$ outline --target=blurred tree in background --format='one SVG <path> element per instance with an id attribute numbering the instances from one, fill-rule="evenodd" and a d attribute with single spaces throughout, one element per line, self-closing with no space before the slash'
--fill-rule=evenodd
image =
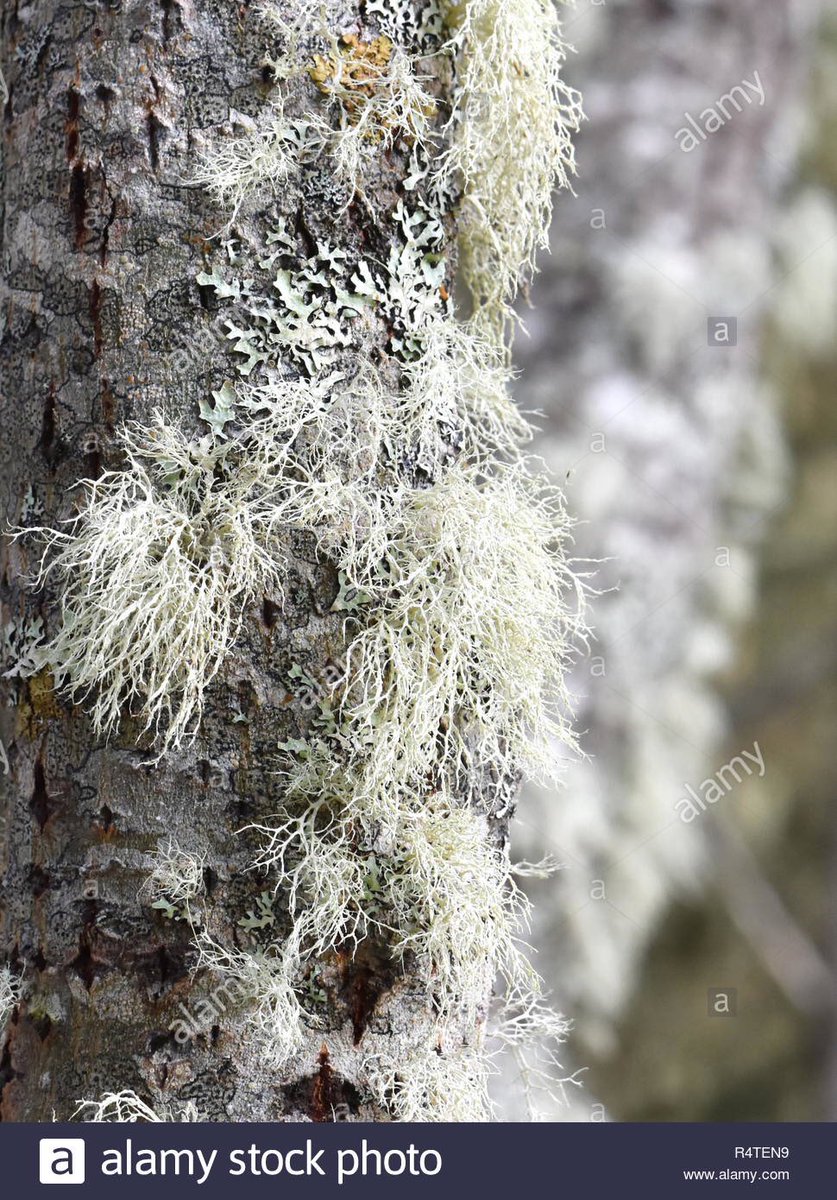
<path id="1" fill-rule="evenodd" d="M 589 1066 L 571 1116 L 595 1120 L 602 1103 L 616 1120 L 816 1119 L 837 1114 L 833 909 L 837 854 L 830 801 L 834 777 L 836 427 L 832 403 L 837 323 L 837 229 L 835 145 L 837 20 L 806 0 L 647 3 L 580 4 L 566 31 L 579 50 L 575 76 L 584 80 L 588 123 L 580 144 L 578 200 L 559 212 L 533 313 L 522 314 L 532 337 L 519 343 L 523 405 L 545 412 L 538 452 L 568 478 L 580 553 L 600 560 L 592 656 L 576 680 L 587 761 L 570 765 L 567 795 L 540 794 L 521 814 L 522 833 L 536 846 L 545 839 L 565 868 L 549 883 L 536 883 L 540 960 L 564 1010 L 575 1019 L 571 1066 Z M 677 801 L 757 742 L 766 765 L 687 825 L 678 817 Z M 710 1016 L 710 989 L 732 993 L 736 1016 Z"/>

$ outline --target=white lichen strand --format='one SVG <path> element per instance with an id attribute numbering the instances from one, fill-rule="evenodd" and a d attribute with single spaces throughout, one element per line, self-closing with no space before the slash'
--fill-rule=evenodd
<path id="1" fill-rule="evenodd" d="M 573 742 L 565 716 L 569 702 L 562 685 L 566 662 L 581 624 L 581 583 L 566 562 L 567 517 L 555 491 L 539 491 L 519 470 L 501 472 L 484 481 L 454 465 L 432 489 L 413 491 L 398 510 L 389 532 L 381 584 L 373 576 L 357 580 L 376 600 L 368 626 L 356 636 L 348 652 L 352 679 L 347 708 L 353 724 L 375 730 L 375 751 L 368 756 L 368 799 L 422 778 L 440 758 L 450 779 L 469 771 L 477 760 L 490 762 L 501 776 L 524 769 L 543 776 L 554 766 L 554 739 Z"/>
<path id="2" fill-rule="evenodd" d="M 140 888 L 140 898 L 172 919 L 185 919 L 192 925 L 200 919 L 192 907 L 192 903 L 203 893 L 207 856 L 205 851 L 198 854 L 188 852 L 178 847 L 170 837 L 160 841 L 153 857 L 153 867 Z"/>
<path id="3" fill-rule="evenodd" d="M 284 559 L 276 508 L 252 490 L 253 478 L 243 467 L 224 473 L 230 446 L 210 439 L 189 440 L 159 414 L 152 429 L 127 428 L 121 435 L 127 466 L 85 482 L 81 511 L 61 529 L 39 529 L 46 546 L 38 581 L 41 586 L 55 578 L 60 587 L 61 626 L 50 642 L 36 653 L 36 666 L 51 669 L 58 689 L 87 704 L 97 733 L 114 732 L 126 707 L 158 741 L 161 753 L 196 731 L 207 687 L 220 669 L 241 625 L 248 601 L 263 593 L 281 596 Z"/>
<path id="4" fill-rule="evenodd" d="M 358 61 L 356 41 L 335 49 L 329 57 L 318 61 L 320 87 L 329 100 L 326 110 L 312 126 L 311 134 L 329 148 L 336 178 L 345 185 L 349 203 L 363 187 L 364 179 L 382 151 L 391 149 L 398 138 L 406 137 L 425 148 L 434 140 L 433 123 L 437 110 L 435 101 L 426 89 L 427 78 L 421 74 L 421 62 L 385 38 L 380 38 L 379 61 L 363 61 L 363 71 L 359 81 L 352 61 Z"/>
<path id="5" fill-rule="evenodd" d="M 12 973 L 11 968 L 5 963 L 0 969 L 0 1042 L 5 1041 L 6 1026 L 21 997 L 21 988 L 20 979 Z"/>
<path id="6" fill-rule="evenodd" d="M 161 1101 L 154 1108 L 129 1088 L 118 1093 L 107 1092 L 98 1100 L 80 1100 L 70 1119 L 88 1123 L 139 1123 L 198 1122 L 203 1119 L 194 1102 L 188 1101 L 181 1104 Z"/>
<path id="7" fill-rule="evenodd" d="M 220 944 L 204 929 L 196 934 L 195 942 L 198 952 L 197 969 L 218 973 L 230 984 L 234 985 L 236 995 L 245 997 L 240 1008 L 239 1037 L 254 1047 L 265 1064 L 279 1071 L 290 1055 L 303 1043 L 303 1010 L 297 990 L 297 977 L 300 961 L 294 946 L 274 945 L 261 952 L 234 949 Z"/>
<path id="8" fill-rule="evenodd" d="M 507 989 L 492 1031 L 492 1055 L 494 1059 L 504 1054 L 511 1054 L 516 1066 L 529 1120 L 536 1121 L 554 1119 L 556 1104 L 566 1103 L 566 1089 L 570 1086 L 582 1086 L 577 1073 L 564 1077 L 557 1051 L 571 1030 L 570 1023 L 547 1003 L 538 980 L 534 986 L 514 983 Z"/>
<path id="9" fill-rule="evenodd" d="M 491 1063 L 482 1049 L 468 1048 L 455 1053 L 440 1054 L 437 1046 L 430 1044 L 416 1049 L 410 1055 L 396 1060 L 386 1055 L 370 1056 L 363 1065 L 370 1090 L 380 1104 L 391 1110 L 396 1120 L 406 1122 L 483 1122 L 488 1115 L 487 1094 Z"/>
<path id="10" fill-rule="evenodd" d="M 442 7 L 450 26 L 450 51 L 458 65 L 450 146 L 443 159 L 442 171 L 460 177 L 464 203 L 459 240 L 462 273 L 472 297 L 475 316 L 502 339 L 513 319 L 511 306 L 521 281 L 534 271 L 536 251 L 547 247 L 554 188 L 568 186 L 575 169 L 573 138 L 583 118 L 579 94 L 564 81 L 563 68 L 566 52 L 554 0 L 466 0 L 445 0 Z"/>
<path id="11" fill-rule="evenodd" d="M 293 952 L 300 963 L 307 958 L 318 958 L 340 945 L 355 949 L 375 920 L 364 902 L 368 890 L 369 862 L 357 853 L 346 821 L 324 804 L 314 803 L 293 814 L 288 813 L 270 824 L 259 824 L 249 827 L 261 836 L 261 844 L 253 866 L 272 873 L 276 887 L 285 893 L 292 922 L 292 932 L 286 943 L 286 955 Z"/>
<path id="12" fill-rule="evenodd" d="M 485 819 L 471 809 L 424 805 L 405 818 L 400 827 L 397 848 L 386 871 L 386 897 L 396 931 L 393 947 L 399 956 L 416 955 L 428 978 L 439 1014 L 439 1033 L 444 1050 L 452 1051 L 453 1031 L 462 1025 L 473 1028 L 488 1016 L 487 1001 L 496 971 L 510 980 L 522 980 L 529 972 L 518 940 L 526 913 L 523 898 L 510 882 L 505 854 L 491 847 Z"/>
<path id="13" fill-rule="evenodd" d="M 252 828 L 263 837 L 256 865 L 269 871 L 276 887 L 287 891 L 293 924 L 291 936 L 282 942 L 282 961 L 288 965 L 292 954 L 300 966 L 338 946 L 354 948 L 371 933 L 388 942 L 396 960 L 419 959 L 439 1016 L 437 1034 L 442 1039 L 463 1020 L 471 1027 L 484 1016 L 494 973 L 499 970 L 509 988 L 536 984 L 523 953 L 520 938 L 528 913 L 526 902 L 510 880 L 506 853 L 489 845 L 485 818 L 470 808 L 439 801 L 422 803 L 417 796 L 411 809 L 403 811 L 388 850 L 382 850 L 372 825 L 364 834 L 356 814 L 321 802 Z"/>
<path id="14" fill-rule="evenodd" d="M 306 123 L 291 120 L 286 117 L 281 99 L 275 99 L 257 123 L 238 114 L 231 124 L 233 128 L 227 138 L 215 142 L 200 155 L 200 163 L 191 181 L 194 186 L 206 188 L 221 210 L 228 214 L 226 229 L 232 224 L 244 204 L 258 192 L 263 200 L 266 189 L 275 195 L 296 173 L 301 153 L 306 147 L 315 153 L 318 147 L 309 144 L 310 131 Z"/>

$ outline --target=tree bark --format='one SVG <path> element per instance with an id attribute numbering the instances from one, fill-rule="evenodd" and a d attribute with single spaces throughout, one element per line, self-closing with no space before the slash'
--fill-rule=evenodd
<path id="1" fill-rule="evenodd" d="M 253 849 L 235 831 L 275 810 L 281 787 L 276 774 L 276 741 L 305 736 L 312 710 L 288 681 L 293 663 L 322 685 L 344 654 L 343 613 L 331 608 L 340 588 L 335 570 L 299 539 L 282 608 L 270 594 L 250 609 L 234 652 L 212 687 L 197 740 L 157 762 L 151 742 L 127 716 L 109 743 L 95 737 L 85 711 L 55 694 L 49 673 L 3 679 L 2 735 L 10 767 L 3 783 L 3 949 L 25 989 L 10 1023 L 1 1066 L 3 1120 L 69 1119 L 78 1101 L 128 1089 L 177 1116 L 187 1101 L 207 1120 L 386 1119 L 387 1111 L 368 1097 L 363 1065 L 383 1047 L 391 1057 L 433 1019 L 426 995 L 409 973 L 395 973 L 382 948 L 368 942 L 353 956 L 336 949 L 318 975 L 326 1024 L 304 1030 L 304 1046 L 281 1071 L 266 1068 L 257 1043 L 241 1035 L 229 1013 L 182 1046 L 172 1031 L 219 983 L 207 972 L 194 973 L 190 929 L 137 898 L 156 843 L 167 835 L 208 855 L 204 875 L 214 935 L 232 947 L 242 943 L 241 919 L 264 885 L 245 870 Z M 213 261 L 220 216 L 203 191 L 188 184 L 198 147 L 236 114 L 256 115 L 276 85 L 263 64 L 265 44 L 250 7 L 209 0 L 83 4 L 3 0 L 4 70 L 9 92 L 4 112 L 2 406 L 3 517 L 11 525 L 54 524 L 71 513 L 79 480 L 122 465 L 114 434 L 126 421 L 148 424 L 159 407 L 188 431 L 197 429 L 198 405 L 231 371 L 215 329 L 215 301 L 194 280 Z M 304 205 L 289 216 L 301 236 L 386 251 L 386 238 L 361 203 L 339 213 L 327 182 L 313 170 L 306 178 Z M 23 584 L 33 558 L 23 542 L 4 547 L 2 597 L 7 639 L 15 653 L 57 622 L 55 590 L 34 594 Z M 364 3 L 327 3 L 333 30 L 363 32 Z M 405 155 L 394 153 L 379 185 L 394 190 L 406 169 Z M 311 87 L 294 97 L 301 113 L 317 99 Z"/>

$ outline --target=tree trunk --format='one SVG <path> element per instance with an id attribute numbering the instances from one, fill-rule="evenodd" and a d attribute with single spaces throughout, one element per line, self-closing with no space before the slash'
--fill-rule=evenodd
<path id="1" fill-rule="evenodd" d="M 329 612 L 336 592 L 335 572 L 300 548 L 284 613 L 266 596 L 261 610 L 249 612 L 243 637 L 205 712 L 199 741 L 152 766 L 150 749 L 137 746 L 129 728 L 105 746 L 79 708 L 56 699 L 48 675 L 13 683 L 2 736 L 8 751 L 4 943 L 33 986 L 11 1029 L 3 1070 L 4 1119 L 68 1119 L 79 1099 L 132 1088 L 137 1094 L 192 1100 L 207 1119 L 259 1120 L 298 1115 L 321 1117 L 342 1101 L 358 1113 L 351 1038 L 335 1029 L 346 1062 L 332 1074 L 319 1032 L 306 1045 L 307 1069 L 284 1078 L 264 1069 L 257 1046 L 214 1024 L 180 1051 L 171 1028 L 185 1007 L 194 1012 L 207 983 L 189 974 L 190 930 L 141 905 L 136 897 L 158 837 L 205 848 L 212 905 L 236 941 L 236 912 L 250 889 L 236 877 L 244 857 L 235 832 L 275 790 L 275 741 L 297 732 L 296 701 L 284 684 L 293 657 L 317 679 L 341 653 L 341 614 Z M 219 219 L 203 192 L 182 184 L 194 170 L 193 148 L 204 131 L 228 119 L 229 111 L 256 112 L 272 85 L 262 68 L 264 42 L 247 6 L 205 2 L 56 7 L 47 0 L 27 7 L 4 4 L 5 58 L 9 92 L 5 113 L 4 265 L 8 289 L 5 297 L 3 490 L 5 517 L 15 525 L 34 511 L 46 524 L 67 515 L 66 494 L 82 478 L 118 466 L 113 431 L 125 421 L 147 422 L 158 405 L 192 423 L 197 404 L 229 371 L 194 277 L 205 267 Z M 372 971 L 341 964 L 333 980 L 336 1013 L 352 1006 L 358 1031 L 369 1021 L 379 983 Z M 17 629 L 38 618 L 49 628 L 55 620 L 55 600 L 38 605 L 19 590 L 23 551 L 12 548 L 4 577 L 4 598 Z M 333 216 L 314 189 L 301 219 L 316 233 L 333 230 Z M 346 214 L 348 235 L 361 233 L 357 215 Z"/>
<path id="2" fill-rule="evenodd" d="M 31 586 L 39 552 L 27 536 L 6 546 L 2 584 L 8 662 L 1 736 L 6 751 L 3 939 L 13 1006 L 2 1065 L 2 1117 L 12 1120 L 68 1119 L 82 1100 L 98 1115 L 198 1116 L 206 1120 L 387 1119 L 393 1115 L 452 1113 L 444 1084 L 425 1081 L 416 1109 L 396 1098 L 415 1084 L 416 1049 L 470 1078 L 490 992 L 491 963 L 482 963 L 482 1001 L 452 1018 L 441 1039 L 438 995 L 408 949 L 397 958 L 380 929 L 334 944 L 307 960 L 293 986 L 302 1014 L 294 1046 L 282 1057 L 267 1053 L 263 1032 L 288 997 L 270 991 L 257 1004 L 240 977 L 291 937 L 290 909 L 275 902 L 274 883 L 253 872 L 256 834 L 241 827 L 266 823 L 283 804 L 285 760 L 277 750 L 329 735 L 331 693 L 346 673 L 347 621 L 362 603 L 313 530 L 290 534 L 283 588 L 251 589 L 233 647 L 207 692 L 197 737 L 159 737 L 145 724 L 148 678 L 122 679 L 122 715 L 117 727 L 93 698 L 116 677 L 110 660 L 79 689 L 54 648 L 71 603 L 88 604 L 97 568 L 113 571 L 110 554 Z M 391 48 L 372 3 L 326 3 L 328 27 L 343 40 L 305 43 L 287 86 L 274 62 L 285 39 L 250 7 L 208 0 L 63 6 L 4 0 L 4 70 L 8 86 L 4 125 L 3 511 L 9 526 L 52 529 L 81 510 L 87 527 L 119 478 L 140 478 L 149 460 L 159 467 L 161 429 L 175 429 L 186 454 L 203 454 L 201 487 L 226 486 L 223 436 L 233 379 L 243 387 L 242 340 L 231 353 L 228 297 L 220 277 L 239 252 L 268 255 L 267 231 L 283 225 L 279 255 L 305 255 L 310 269 L 339 271 L 341 258 L 391 264 L 411 241 L 393 216 L 400 198 L 424 204 L 427 182 L 406 183 L 416 166 L 414 138 L 391 134 L 396 117 L 381 120 L 361 196 L 338 186 L 322 158 L 308 152 L 299 187 L 287 185 L 276 162 L 239 214 L 215 166 L 201 177 L 206 154 L 260 130 L 281 93 L 294 130 L 309 131 L 339 70 L 346 69 L 342 116 L 350 133 Z M 398 378 L 393 295 L 391 309 L 366 307 L 357 295 L 333 302 L 354 308 L 353 340 L 322 351 L 330 370 L 355 375 L 358 361 L 372 361 L 380 379 Z M 513 777 L 489 760 L 456 793 L 482 823 L 482 847 L 492 865 L 503 852 Z M 421 268 L 430 284 L 426 303 L 449 303 L 453 221 L 445 214 Z M 430 57 L 429 103 L 414 118 L 448 104 L 451 71 Z M 320 347 L 283 336 L 297 378 L 320 369 Z M 394 5 L 406 44 L 419 55 L 420 19 L 432 5 Z M 434 484 L 437 472 L 408 457 L 398 467 L 406 487 Z M 179 614 L 160 627 L 141 669 L 182 631 Z M 182 485 L 178 467 L 152 499 L 159 506 Z M 305 15 L 302 0 L 282 0 L 276 11 L 290 20 Z M 200 568 L 210 574 L 227 551 L 213 542 Z M 186 680 L 197 663 L 188 654 L 170 666 Z M 131 623 L 137 614 L 115 589 L 112 601 Z M 171 548 L 160 542 L 147 562 L 153 572 Z M 85 653 L 100 634 L 94 619 L 78 652 Z M 233 988 L 222 962 L 240 968 Z"/>

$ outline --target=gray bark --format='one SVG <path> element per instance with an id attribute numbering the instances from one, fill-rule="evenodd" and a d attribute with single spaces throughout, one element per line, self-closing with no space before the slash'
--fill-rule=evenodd
<path id="1" fill-rule="evenodd" d="M 143 906 L 137 896 L 158 838 L 170 834 L 182 845 L 209 853 L 206 880 L 214 936 L 234 947 L 244 937 L 237 923 L 263 885 L 243 869 L 253 849 L 234 831 L 277 808 L 276 742 L 305 734 L 310 713 L 287 683 L 292 662 L 320 681 L 343 655 L 342 613 L 330 610 L 339 585 L 334 570 L 303 543 L 297 546 L 283 610 L 271 595 L 248 613 L 240 643 L 213 687 L 197 741 L 154 766 L 151 746 L 127 716 L 110 745 L 96 739 L 82 709 L 54 695 L 49 676 L 5 679 L 1 736 L 10 762 L 4 786 L 2 949 L 25 990 L 10 1024 L 0 1074 L 3 1120 L 68 1119 L 78 1101 L 129 1088 L 153 1103 L 192 1101 L 206 1120 L 386 1119 L 364 1092 L 363 1060 L 433 1022 L 426 996 L 410 974 L 396 975 L 381 948 L 367 943 L 354 958 L 335 949 L 316 982 L 325 993 L 325 1028 L 307 1029 L 305 1047 L 281 1073 L 265 1069 L 257 1046 L 240 1036 L 235 1012 L 183 1047 L 173 1037 L 172 1024 L 219 983 L 193 972 L 189 928 Z M 210 0 L 126 0 L 110 4 L 3 1 L 3 66 L 9 93 L 4 113 L 2 399 L 2 516 L 8 524 L 52 524 L 71 513 L 79 479 L 120 465 L 113 434 L 126 420 L 147 423 L 158 406 L 188 429 L 196 425 L 198 402 L 232 372 L 213 327 L 212 303 L 193 281 L 212 259 L 219 215 L 202 192 L 186 185 L 200 140 L 226 124 L 231 110 L 253 116 L 275 86 L 262 65 L 264 38 L 249 7 Z M 383 236 L 362 204 L 339 215 L 327 182 L 313 169 L 305 181 L 305 202 L 291 217 L 304 237 L 381 248 Z M 3 618 L 18 651 L 38 619 L 49 632 L 57 619 L 55 593 L 31 594 L 22 583 L 32 556 L 22 542 L 3 548 Z M 328 5 L 334 30 L 359 30 L 363 2 Z M 396 152 L 381 186 L 396 189 L 405 164 Z M 313 86 L 296 97 L 301 108 L 317 101 Z"/>

